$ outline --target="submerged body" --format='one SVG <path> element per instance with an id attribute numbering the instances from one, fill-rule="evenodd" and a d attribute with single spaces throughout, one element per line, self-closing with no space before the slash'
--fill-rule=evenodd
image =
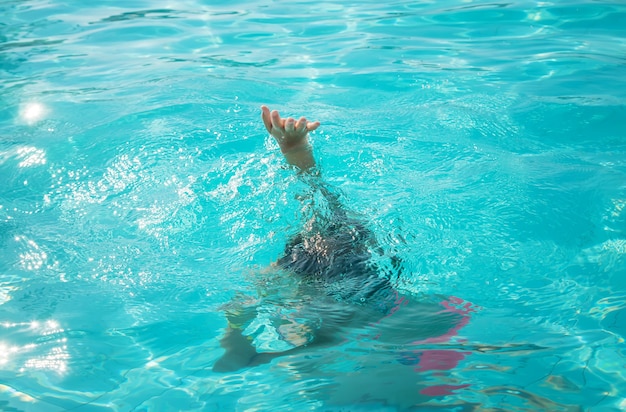
<path id="1" fill-rule="evenodd" d="M 380 253 L 375 237 L 360 220 L 348 216 L 347 210 L 340 204 L 337 196 L 325 186 L 318 186 L 317 190 L 321 191 L 327 202 L 328 213 L 322 214 L 315 210 L 313 216 L 307 223 L 304 230 L 292 238 L 285 248 L 284 254 L 277 262 L 278 267 L 302 279 L 305 284 L 315 287 L 322 293 L 339 301 L 354 304 L 370 304 L 375 302 L 381 312 L 387 314 L 397 299 L 397 295 L 388 278 L 382 275 L 380 269 L 372 261 L 372 253 Z"/>
<path id="2" fill-rule="evenodd" d="M 293 119 L 281 119 L 277 112 L 263 107 L 263 120 L 267 129 L 277 141 L 288 163 L 295 166 L 314 194 L 325 201 L 313 207 L 302 230 L 287 243 L 283 254 L 273 266 L 281 275 L 294 278 L 296 285 L 294 292 L 285 297 L 271 295 L 260 298 L 239 298 L 225 308 L 229 326 L 221 343 L 226 353 L 214 364 L 214 371 L 224 372 L 268 362 L 275 358 L 307 347 L 336 344 L 346 338 L 349 332 L 376 324 L 375 339 L 383 339 L 398 345 L 446 335 L 458 328 L 465 316 L 457 311 L 444 309 L 440 304 L 429 302 L 411 302 L 399 296 L 390 280 L 390 275 L 375 264 L 371 254 L 382 254 L 373 234 L 360 220 L 352 216 L 339 200 L 339 196 L 322 181 L 307 138 L 307 132 L 318 127 L 318 122 L 312 123 L 303 118 L 297 122 Z M 251 327 L 260 312 L 275 314 L 270 322 L 278 339 L 284 344 L 264 347 L 258 343 L 260 333 L 266 333 L 269 326 Z M 397 260 L 390 258 L 394 267 L 398 266 Z"/>

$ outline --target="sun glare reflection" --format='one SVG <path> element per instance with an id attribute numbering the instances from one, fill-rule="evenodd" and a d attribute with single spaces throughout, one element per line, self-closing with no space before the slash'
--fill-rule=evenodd
<path id="1" fill-rule="evenodd" d="M 23 253 L 19 253 L 20 263 L 25 270 L 34 271 L 41 269 L 46 264 L 48 257 L 47 253 L 40 248 L 38 244 L 24 236 L 18 235 L 13 238 L 16 242 L 20 243 L 23 248 L 26 249 Z"/>
<path id="2" fill-rule="evenodd" d="M 0 342 L 0 367 L 8 363 L 9 359 L 11 358 L 13 354 L 17 352 L 19 348 L 15 346 L 11 346 L 3 342 Z"/>
<path id="3" fill-rule="evenodd" d="M 30 102 L 24 105 L 23 105 L 20 111 L 20 118 L 28 124 L 33 124 L 41 120 L 47 115 L 48 109 L 42 103 L 36 102 Z"/>
<path id="4" fill-rule="evenodd" d="M 17 149 L 17 157 L 21 162 L 17 165 L 20 167 L 29 167 L 38 165 L 42 165 L 46 163 L 46 152 L 40 149 L 34 147 L 28 146 L 26 147 L 22 147 Z"/>
<path id="5" fill-rule="evenodd" d="M 67 371 L 70 357 L 67 345 L 67 338 L 64 334 L 65 330 L 61 328 L 58 322 L 53 320 L 38 321 L 15 323 L 4 322 L 1 326 L 8 329 L 17 328 L 23 334 L 34 335 L 33 343 L 28 343 L 21 345 L 16 345 L 7 341 L 0 341 L 0 369 L 15 369 L 23 373 L 29 370 L 46 370 L 62 374 Z M 48 338 L 41 340 L 44 336 Z"/>

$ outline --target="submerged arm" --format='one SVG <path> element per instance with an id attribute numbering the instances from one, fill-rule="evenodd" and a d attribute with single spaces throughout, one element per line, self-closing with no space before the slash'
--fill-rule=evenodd
<path id="1" fill-rule="evenodd" d="M 268 131 L 274 138 L 278 144 L 285 158 L 288 163 L 297 167 L 303 172 L 310 172 L 316 165 L 311 146 L 308 140 L 308 132 L 318 129 L 320 122 L 309 122 L 305 117 L 301 117 L 298 121 L 292 118 L 281 118 L 277 110 L 272 111 L 266 106 L 262 106 L 262 118 L 265 126 Z"/>

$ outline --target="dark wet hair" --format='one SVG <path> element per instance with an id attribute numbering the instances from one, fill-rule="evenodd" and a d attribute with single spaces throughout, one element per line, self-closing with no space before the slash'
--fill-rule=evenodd
<path id="1" fill-rule="evenodd" d="M 336 220 L 327 224 L 318 221 L 311 229 L 298 234 L 286 245 L 284 254 L 277 262 L 280 267 L 302 278 L 308 285 L 312 285 L 338 300 L 342 300 L 358 303 L 370 302 L 393 291 L 389 280 L 381 274 L 379 269 L 371 260 L 371 251 L 378 248 L 373 235 L 359 220 L 343 215 L 334 215 Z"/>

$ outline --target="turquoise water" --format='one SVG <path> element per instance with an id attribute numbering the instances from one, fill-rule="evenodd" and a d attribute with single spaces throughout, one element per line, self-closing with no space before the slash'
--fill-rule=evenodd
<path id="1" fill-rule="evenodd" d="M 80 2 L 4 0 L 0 10 L 0 409 L 25 411 L 188 410 L 227 411 L 371 411 L 436 410 L 619 411 L 626 406 L 626 5 L 616 1 L 483 3 L 475 1 L 385 2 L 176 1 Z M 379 324 L 337 330 L 343 342 L 283 356 L 269 363 L 222 374 L 211 370 L 224 351 L 219 343 L 227 324 L 223 309 L 236 295 L 257 296 L 256 290 L 283 284 L 263 270 L 281 254 L 290 235 L 298 231 L 303 184 L 285 164 L 259 119 L 261 103 L 293 116 L 305 115 L 323 124 L 311 137 L 324 179 L 343 195 L 345 205 L 362 216 L 387 254 L 402 259 L 402 271 L 393 280 L 404 296 L 464 314 L 452 331 L 405 343 L 377 338 Z M 270 330 L 267 319 L 278 306 L 259 309 L 258 323 Z M 281 338 L 262 336 L 257 346 L 280 344 Z"/>

